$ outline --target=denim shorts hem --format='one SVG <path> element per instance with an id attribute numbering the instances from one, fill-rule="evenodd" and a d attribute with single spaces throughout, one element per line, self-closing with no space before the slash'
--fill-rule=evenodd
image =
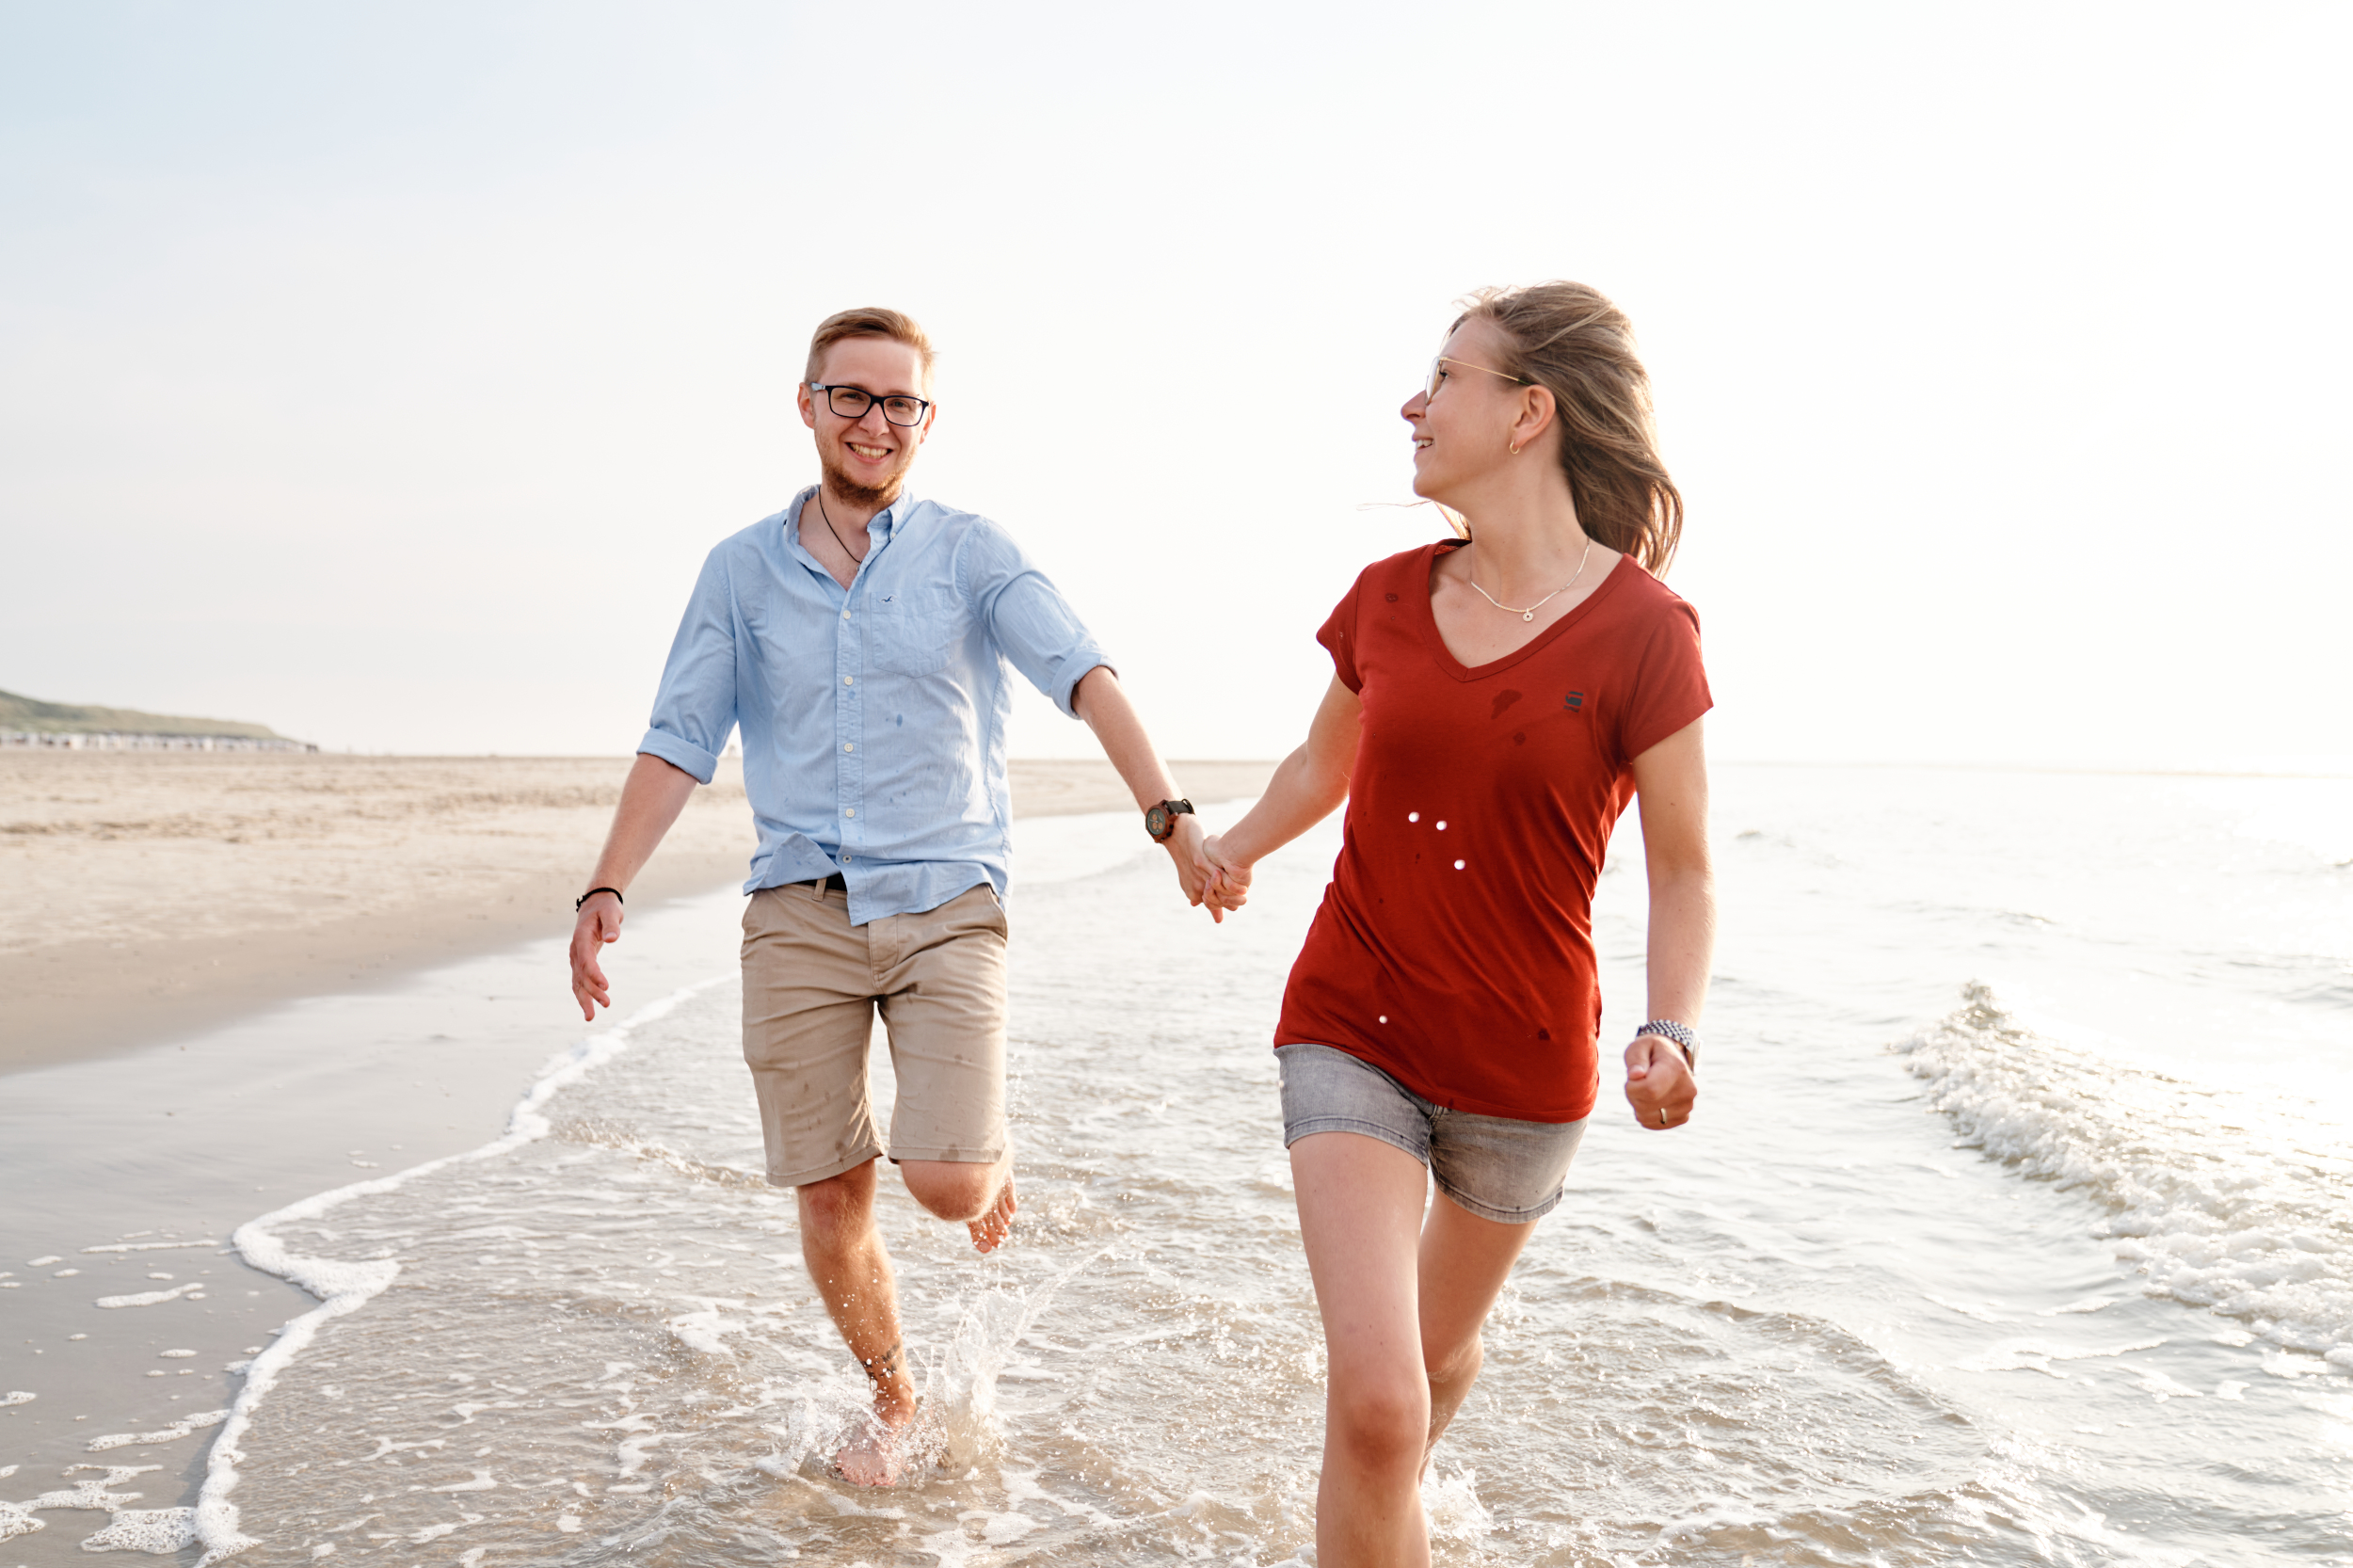
<path id="1" fill-rule="evenodd" d="M 1555 1192 L 1551 1196 L 1533 1208 L 1520 1210 L 1506 1210 L 1496 1208 L 1460 1191 L 1433 1173 L 1433 1179 L 1440 1192 L 1451 1202 L 1476 1217 L 1503 1224 L 1523 1224 L 1535 1223 L 1557 1208 L 1565 1195 L 1565 1187 Z"/>
<path id="2" fill-rule="evenodd" d="M 1427 1168 L 1430 1163 L 1428 1150 L 1414 1145 L 1394 1128 L 1376 1123 L 1354 1118 L 1329 1115 L 1307 1118 L 1295 1124 L 1287 1125 L 1285 1130 L 1285 1147 L 1289 1148 L 1302 1138 L 1313 1134 L 1328 1132 L 1349 1132 L 1376 1139 L 1411 1156 Z"/>
<path id="3" fill-rule="evenodd" d="M 1349 1050 L 1317 1043 L 1289 1043 L 1277 1048 L 1287 1148 L 1312 1133 L 1335 1131 L 1362 1135 L 1397 1148 L 1420 1161 L 1445 1198 L 1474 1217 L 1504 1224 L 1529 1224 L 1557 1208 L 1565 1194 L 1565 1178 L 1587 1123 L 1540 1123 L 1456 1111 L 1420 1097 L 1382 1068 Z"/>

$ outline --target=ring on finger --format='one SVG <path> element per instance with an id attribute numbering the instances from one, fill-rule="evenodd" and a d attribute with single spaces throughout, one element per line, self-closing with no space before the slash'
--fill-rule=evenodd
<path id="1" fill-rule="evenodd" d="M 1667 1110 L 1662 1107 L 1658 1113 L 1659 1125 L 1662 1128 L 1670 1127 Z"/>

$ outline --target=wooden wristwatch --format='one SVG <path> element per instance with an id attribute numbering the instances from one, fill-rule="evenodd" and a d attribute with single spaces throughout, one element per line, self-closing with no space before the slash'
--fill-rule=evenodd
<path id="1" fill-rule="evenodd" d="M 1177 799 L 1162 801 L 1145 809 L 1144 817 L 1147 832 L 1156 842 L 1165 843 L 1175 832 L 1176 816 L 1194 813 L 1194 808 L 1189 800 Z"/>

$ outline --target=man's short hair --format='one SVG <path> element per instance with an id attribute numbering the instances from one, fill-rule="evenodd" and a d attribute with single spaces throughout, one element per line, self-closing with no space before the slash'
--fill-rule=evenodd
<path id="1" fill-rule="evenodd" d="M 851 338 L 879 338 L 899 342 L 915 349 L 920 357 L 927 389 L 932 376 L 935 354 L 928 337 L 912 318 L 898 311 L 875 306 L 841 311 L 821 321 L 812 337 L 804 379 L 808 382 L 818 379 L 824 353 L 835 344 Z"/>

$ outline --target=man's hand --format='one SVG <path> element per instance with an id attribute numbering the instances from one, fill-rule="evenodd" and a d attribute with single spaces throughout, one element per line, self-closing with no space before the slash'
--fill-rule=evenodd
<path id="1" fill-rule="evenodd" d="M 676 765 L 648 753 L 639 753 L 631 766 L 605 845 L 587 882 L 592 888 L 626 888 L 648 861 L 696 787 L 697 780 Z M 568 952 L 572 991 L 587 1021 L 594 1022 L 596 1005 L 611 1006 L 609 984 L 599 960 L 600 947 L 617 941 L 623 918 L 619 895 L 606 889 L 582 902 Z"/>
<path id="2" fill-rule="evenodd" d="M 1641 1034 L 1630 1043 L 1624 1054 L 1628 1070 L 1625 1093 L 1640 1125 L 1652 1131 L 1677 1127 L 1690 1120 L 1696 1097 L 1696 1084 L 1680 1046 L 1658 1034 Z"/>
<path id="3" fill-rule="evenodd" d="M 596 1006 L 611 1007 L 610 985 L 599 961 L 601 947 L 618 940 L 624 914 L 619 899 L 609 891 L 601 891 L 587 900 L 580 909 L 569 949 L 572 994 L 583 1008 L 584 1021 L 594 1022 Z"/>
<path id="4" fill-rule="evenodd" d="M 1214 917 L 1222 920 L 1223 913 L 1240 909 L 1245 904 L 1252 873 L 1251 866 L 1225 856 L 1220 836 L 1211 835 L 1203 840 L 1201 854 L 1206 872 L 1200 901 L 1208 904 Z"/>

